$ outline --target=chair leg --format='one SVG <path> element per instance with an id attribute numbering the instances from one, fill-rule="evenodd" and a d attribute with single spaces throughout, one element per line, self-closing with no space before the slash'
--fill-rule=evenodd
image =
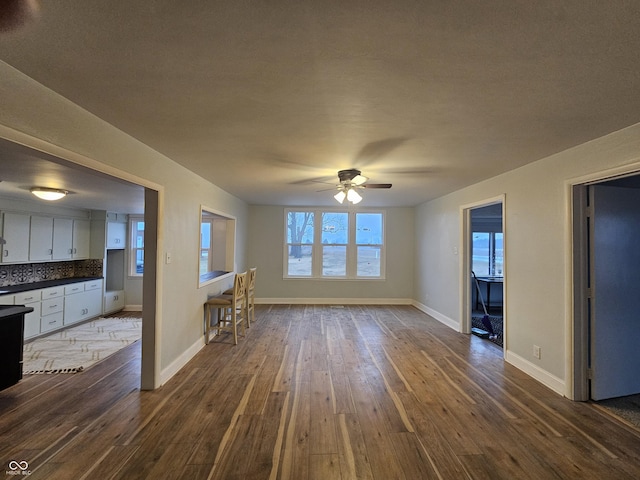
<path id="1" fill-rule="evenodd" d="M 231 313 L 232 321 L 233 335 L 234 339 L 234 343 L 236 346 L 238 342 L 237 325 L 237 316 L 236 309 L 237 308 L 233 307 Z"/>

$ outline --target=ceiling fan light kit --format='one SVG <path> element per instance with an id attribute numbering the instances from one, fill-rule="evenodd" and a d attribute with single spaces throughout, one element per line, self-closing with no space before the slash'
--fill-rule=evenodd
<path id="1" fill-rule="evenodd" d="M 368 177 L 361 175 L 360 170 L 354 169 L 348 169 L 338 171 L 339 184 L 337 186 L 339 190 L 333 197 L 341 204 L 344 202 L 345 198 L 354 205 L 362 201 L 362 196 L 355 190 L 358 188 L 382 188 L 386 189 L 391 188 L 392 184 L 367 184 Z"/>
<path id="2" fill-rule="evenodd" d="M 30 190 L 32 194 L 41 199 L 49 201 L 53 201 L 58 200 L 66 196 L 69 192 L 66 190 L 44 187 L 32 187 Z"/>

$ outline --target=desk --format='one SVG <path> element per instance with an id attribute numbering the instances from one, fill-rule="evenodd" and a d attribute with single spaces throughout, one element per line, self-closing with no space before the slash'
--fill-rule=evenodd
<path id="1" fill-rule="evenodd" d="M 500 288 L 502 289 L 503 283 L 503 277 L 476 277 L 479 284 L 485 283 L 486 287 L 486 297 L 484 297 L 486 309 L 489 310 L 491 306 L 491 286 L 495 284 L 500 284 Z M 478 309 L 480 304 L 479 294 L 476 299 L 476 309 Z M 502 298 L 499 307 L 502 308 Z"/>

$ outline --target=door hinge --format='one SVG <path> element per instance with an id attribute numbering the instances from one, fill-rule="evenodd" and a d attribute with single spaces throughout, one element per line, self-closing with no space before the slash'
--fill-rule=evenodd
<path id="1" fill-rule="evenodd" d="M 585 216 L 588 218 L 593 217 L 593 207 L 594 206 L 590 205 L 585 208 Z"/>

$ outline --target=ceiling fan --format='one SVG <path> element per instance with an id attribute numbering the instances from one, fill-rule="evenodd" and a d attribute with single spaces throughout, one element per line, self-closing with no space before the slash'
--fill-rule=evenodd
<path id="1" fill-rule="evenodd" d="M 367 183 L 368 177 L 362 175 L 360 170 L 353 168 L 338 171 L 339 184 L 336 185 L 338 192 L 334 197 L 341 204 L 344 202 L 345 198 L 354 205 L 358 203 L 363 199 L 356 190 L 364 188 L 390 189 L 393 185 L 389 183 Z"/>

